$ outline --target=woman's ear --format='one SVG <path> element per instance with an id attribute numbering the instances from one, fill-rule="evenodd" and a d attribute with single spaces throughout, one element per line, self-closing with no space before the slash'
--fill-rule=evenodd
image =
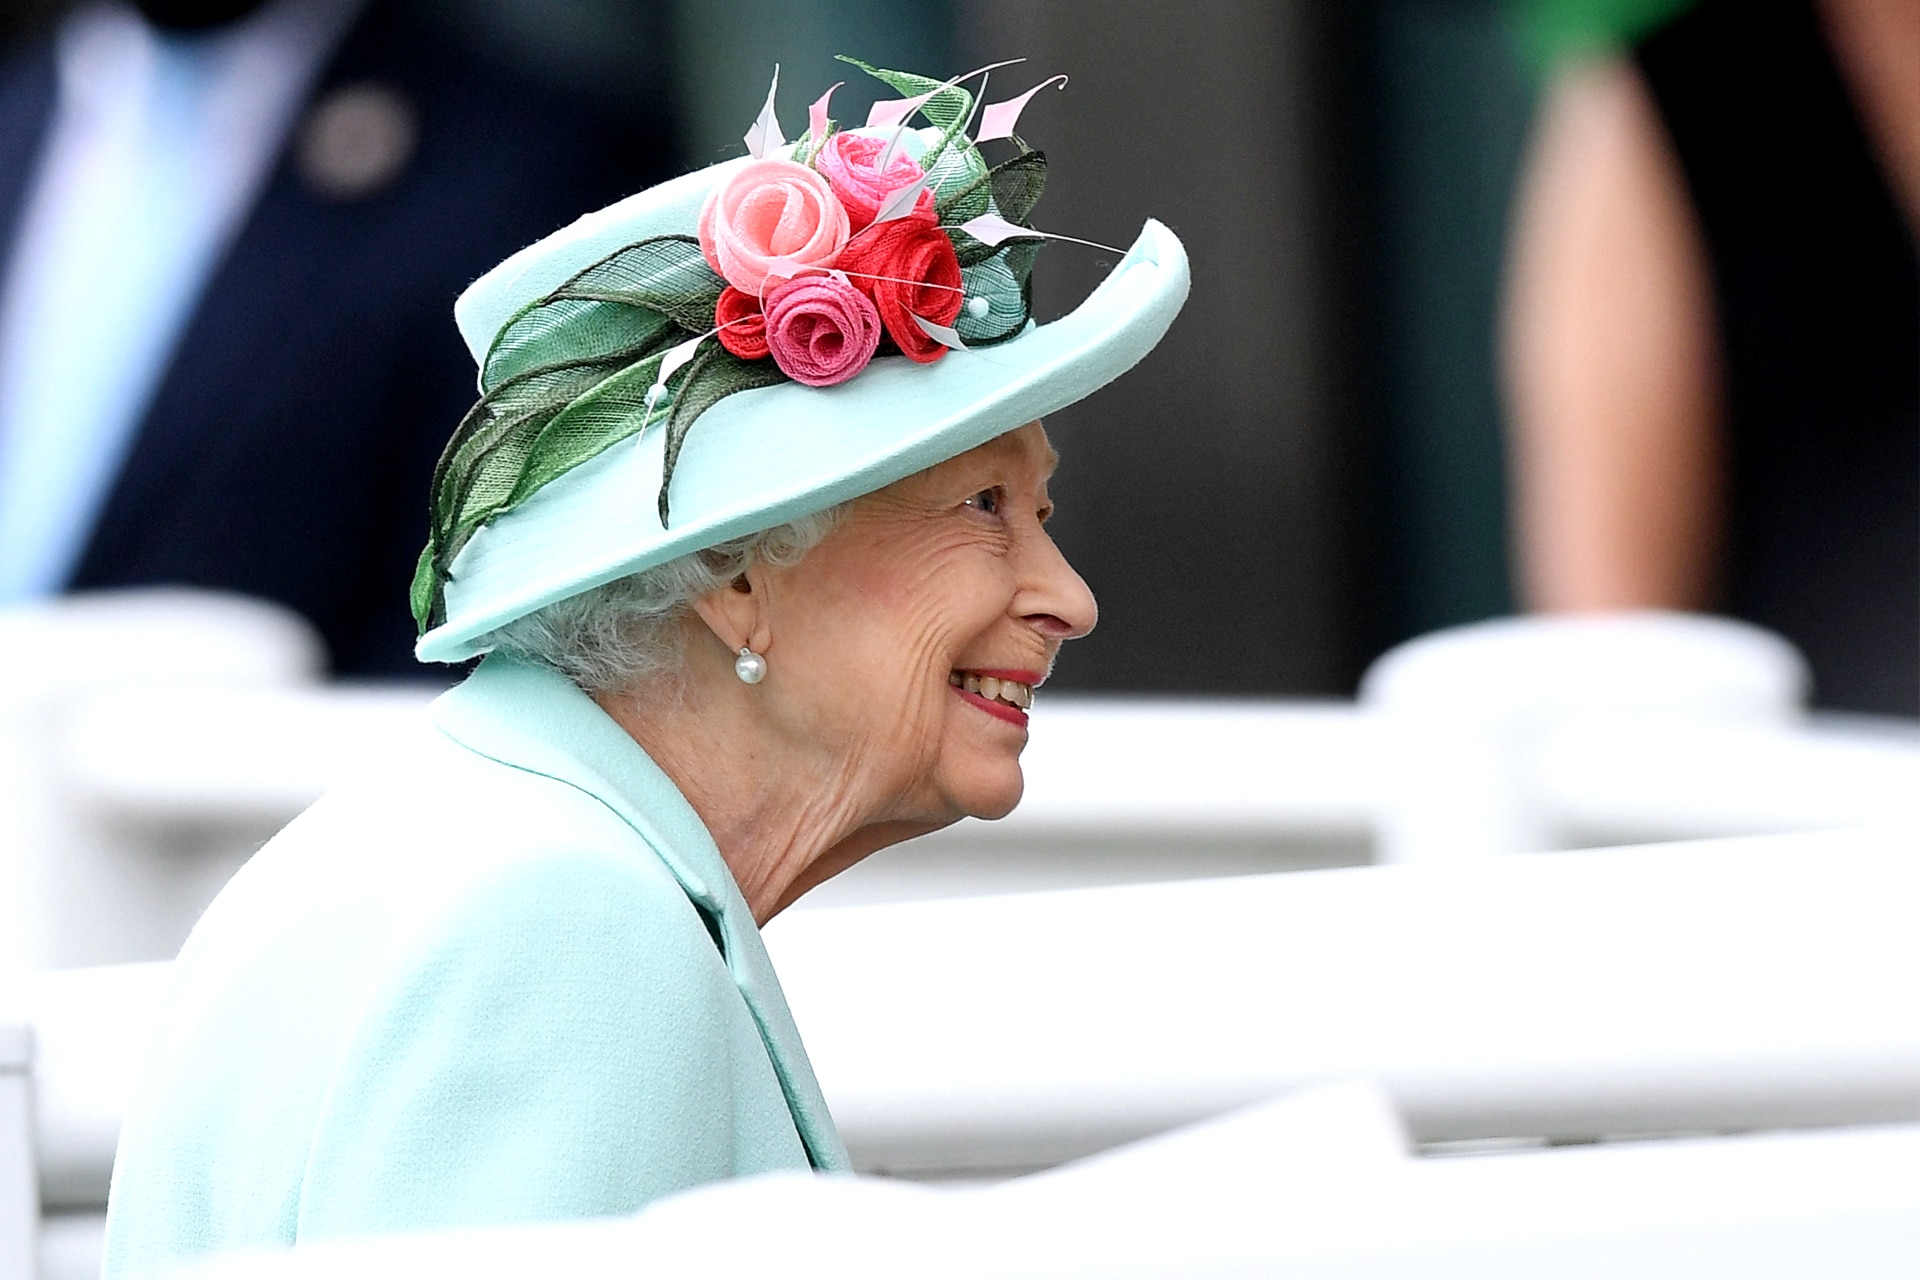
<path id="1" fill-rule="evenodd" d="M 732 654 L 744 647 L 763 653 L 768 643 L 770 629 L 767 614 L 769 579 L 764 567 L 756 563 L 745 570 L 730 582 L 694 600 L 691 607 L 719 642 Z"/>

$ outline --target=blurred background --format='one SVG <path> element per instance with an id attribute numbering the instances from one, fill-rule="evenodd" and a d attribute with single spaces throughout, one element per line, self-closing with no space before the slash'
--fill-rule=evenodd
<path id="1" fill-rule="evenodd" d="M 539 95 L 545 121 L 592 121 L 600 136 L 544 178 L 554 190 L 481 228 L 454 230 L 467 256 L 438 270 L 439 295 L 389 304 L 442 310 L 438 354 L 454 365 L 445 307 L 466 275 L 604 197 L 737 152 L 774 62 L 782 62 L 789 114 L 844 71 L 830 57 L 844 50 L 884 65 L 933 70 L 1028 56 L 1004 87 L 1065 70 L 1071 87 L 1037 101 L 1026 126 L 1054 161 L 1042 226 L 1122 245 L 1151 213 L 1187 239 L 1196 266 L 1193 301 L 1170 340 L 1128 384 L 1061 415 L 1060 539 L 1102 597 L 1103 626 L 1061 669 L 1061 685 L 1102 690 L 1333 694 L 1349 692 L 1367 661 L 1399 639 L 1511 608 L 1495 334 L 1503 239 L 1533 101 L 1544 70 L 1561 47 L 1655 15 L 1575 14 L 1555 29 L 1499 0 L 1206 0 L 1201 4 L 900 0 L 371 0 L 370 8 L 407 11 L 403 35 L 367 35 L 382 18 L 363 9 L 332 21 L 312 88 L 285 130 L 309 129 L 334 86 L 391 88 L 402 118 L 425 68 L 398 65 L 378 75 L 325 69 L 379 41 L 515 96 Z M 291 515 L 240 519 L 227 512 L 165 538 L 279 539 L 281 568 L 218 565 L 205 553 L 93 547 L 67 581 L 85 586 L 178 579 L 265 592 L 317 618 L 341 672 L 399 672 L 397 603 L 374 626 L 337 569 L 285 565 L 287 539 L 352 541 L 336 510 L 303 531 Z M 0 178 L 0 223 L 19 245 L 31 162 L 48 129 L 49 43 L 74 5 L 17 0 L 1 9 L 13 69 Z M 1099 251 L 1052 245 L 1036 278 L 1042 315 L 1070 309 L 1110 264 Z M 354 348 L 315 349 L 333 331 L 303 323 L 285 341 L 303 340 L 306 377 L 395 376 Z M 384 464 L 415 478 L 464 405 L 423 389 L 435 438 Z M 148 6 L 153 16 L 221 38 L 222 3 Z M 176 344 L 234 340 L 205 314 L 158 322 Z M 406 236 L 445 235 L 475 214 L 447 203 L 418 214 Z M 162 379 L 147 393 L 149 418 L 197 413 Z M 379 203 L 407 176 L 378 174 L 345 199 Z M 338 161 L 382 167 L 379 110 L 361 124 L 371 156 Z M 251 227 L 221 231 L 203 258 L 250 247 Z M 842 115 L 862 116 L 871 90 L 856 81 L 835 101 Z M 481 140 L 447 148 L 477 167 L 501 162 Z M 398 561 L 355 561 L 391 589 Z M 395 412 L 385 391 L 353 404 L 376 416 Z M 234 482 L 256 490 L 290 481 L 235 471 Z M 228 217 L 246 226 L 275 212 L 264 206 Z M 397 516 L 368 507 L 381 539 Z M 337 483 L 367 487 L 340 459 Z M 129 495 L 93 498 L 110 515 Z M 157 465 L 121 444 L 132 466 Z"/>
<path id="2" fill-rule="evenodd" d="M 141 81 L 101 7 L 17 0 L 1 9 L 12 60 L 0 117 L 0 228 L 12 237 L 5 283 L 11 332 L 0 362 L 0 532 L 0 593 L 17 601 L 65 588 L 180 582 L 277 598 L 316 622 L 339 674 L 408 674 L 399 586 L 410 567 L 426 470 L 469 395 L 445 306 L 466 278 L 577 212 L 683 169 L 735 154 L 776 61 L 792 113 L 841 73 L 833 52 L 925 71 L 1027 56 L 1004 89 L 1065 70 L 1071 87 L 1038 100 L 1026 126 L 1053 161 L 1042 226 L 1122 245 L 1149 213 L 1179 230 L 1194 256 L 1194 298 L 1170 339 L 1127 384 L 1058 415 L 1060 540 L 1102 598 L 1103 625 L 1061 668 L 1059 686 L 1099 691 L 1346 695 L 1373 657 L 1411 636 L 1532 606 L 1722 608 L 1781 631 L 1812 656 L 1816 701 L 1852 710 L 1920 715 L 1920 463 L 1914 456 L 1911 235 L 1880 346 L 1899 353 L 1890 445 L 1834 462 L 1713 450 L 1730 414 L 1749 438 L 1750 367 L 1781 355 L 1715 341 L 1710 288 L 1748 284 L 1734 267 L 1643 254 L 1634 215 L 1714 178 L 1693 162 L 1635 205 L 1633 154 L 1567 122 L 1608 109 L 1562 87 L 1639 61 L 1675 22 L 1693 21 L 1706 54 L 1664 76 L 1718 92 L 1730 64 L 1803 36 L 1813 62 L 1867 84 L 1875 69 L 1820 55 L 1812 6 L 1768 3 L 1761 22 L 1689 0 L 1211 0 L 1196 4 L 1073 0 L 276 0 L 142 0 L 161 73 Z M 1054 244 L 1035 279 L 1042 318 L 1073 307 L 1111 264 L 1101 251 Z M 63 148 L 113 172 L 113 148 L 167 157 L 200 195 L 168 200 L 165 172 L 114 182 L 46 168 Z M 1761 491 L 1831 464 L 1814 505 L 1856 525 L 1863 505 L 1893 513 L 1864 541 Z M 1851 126 L 1894 157 L 1920 120 L 1895 94 Z M 92 445 L 35 450 L 17 419 L 88 418 Z M 125 283 L 135 317 L 117 327 L 58 298 Z M 214 85 L 258 79 L 249 130 Z M 68 214 L 105 190 L 126 207 L 78 230 Z M 1618 246 L 1580 229 L 1612 197 Z M 1816 322 L 1849 297 L 1787 295 Z M 861 117 L 873 91 L 855 78 L 835 106 Z M 1684 144 L 1687 108 L 1666 95 L 1658 108 Z M 1697 284 L 1637 293 L 1636 270 Z M 1805 599 L 1769 586 L 1781 578 L 1831 584 Z M 1634 263 L 1597 285 L 1581 271 L 1623 256 Z M 1640 150 L 1673 167 L 1655 119 Z M 1633 342 L 1685 353 L 1691 336 L 1698 359 L 1641 357 Z M 88 65 L 124 89 L 87 99 Z M 168 115 L 183 79 L 203 114 Z M 1750 526 L 1829 556 L 1784 554 Z M 1833 575 L 1834 558 L 1880 565 L 1878 573 Z M 71 389 L 91 377 L 116 385 L 88 400 Z M 1630 70 L 1615 99 L 1647 97 Z M 149 120 L 109 128 L 115 105 Z M 1501 342 L 1504 304 L 1524 336 Z M 253 58 L 235 45 L 304 49 Z M 87 236 L 134 248 L 102 256 Z M 1830 632 L 1878 637 L 1824 647 Z"/>

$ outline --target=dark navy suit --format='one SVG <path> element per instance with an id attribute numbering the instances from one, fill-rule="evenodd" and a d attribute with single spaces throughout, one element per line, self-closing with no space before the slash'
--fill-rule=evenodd
<path id="1" fill-rule="evenodd" d="M 670 148 L 659 117 L 634 112 L 618 124 L 584 104 L 530 86 L 459 48 L 397 0 L 372 0 L 319 79 L 310 102 L 349 87 L 374 83 L 400 95 L 418 118 L 418 142 L 397 178 L 358 199 L 324 194 L 303 177 L 291 141 L 277 161 L 249 218 L 207 284 L 68 586 L 73 590 L 176 583 L 241 592 L 282 602 L 308 617 L 324 636 L 339 675 L 424 674 L 412 660 L 407 588 L 425 533 L 429 474 L 439 451 L 475 394 L 473 367 L 451 319 L 452 301 L 466 284 L 507 254 L 582 213 L 666 177 Z M 0 76 L 0 227 L 12 234 L 52 112 L 55 78 L 50 48 L 23 52 Z"/>

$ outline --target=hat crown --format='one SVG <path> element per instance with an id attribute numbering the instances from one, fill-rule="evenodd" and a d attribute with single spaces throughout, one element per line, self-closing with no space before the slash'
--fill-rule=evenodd
<path id="1" fill-rule="evenodd" d="M 413 601 L 427 661 L 469 657 L 483 631 L 578 590 L 874 489 L 1070 402 L 1053 395 L 1006 396 L 1028 362 L 1003 359 L 1024 346 L 1038 359 L 1107 365 L 1092 354 L 1042 353 L 1028 317 L 1030 267 L 1044 236 L 1026 223 L 1045 185 L 1045 157 L 1014 137 L 1002 103 L 982 114 L 1005 128 L 1009 157 L 990 167 L 963 128 L 975 115 L 972 95 L 958 85 L 860 65 L 911 97 L 877 105 L 867 127 L 837 132 L 817 102 L 807 137 L 785 144 L 770 100 L 747 140 L 756 153 L 677 178 L 586 216 L 501 263 L 460 296 L 455 317 L 480 369 L 481 400 L 462 422 L 435 472 L 431 538 L 416 575 Z M 582 528 L 579 556 L 550 545 L 548 555 L 583 567 L 546 585 L 506 582 L 542 570 L 505 567 L 512 544 L 595 504 L 587 496 L 619 475 L 619 535 Z M 1169 233 L 1152 223 L 1114 277 L 1143 264 L 1173 266 L 1185 297 L 1185 256 Z M 759 458 L 798 446 L 810 462 L 763 474 Z M 1141 348 L 1098 379 L 1103 382 L 1140 357 L 1171 321 L 1176 299 Z M 637 484 L 651 484 L 654 510 L 640 517 Z M 916 111 L 931 123 L 915 131 L 904 123 Z"/>

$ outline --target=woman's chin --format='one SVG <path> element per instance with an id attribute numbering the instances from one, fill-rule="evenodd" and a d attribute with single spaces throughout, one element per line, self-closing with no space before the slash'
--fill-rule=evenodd
<path id="1" fill-rule="evenodd" d="M 983 768 L 970 772 L 947 790 L 957 807 L 970 817 L 985 820 L 995 820 L 1005 817 L 1017 807 L 1025 788 L 1023 775 L 1016 761 L 1008 768 Z"/>

